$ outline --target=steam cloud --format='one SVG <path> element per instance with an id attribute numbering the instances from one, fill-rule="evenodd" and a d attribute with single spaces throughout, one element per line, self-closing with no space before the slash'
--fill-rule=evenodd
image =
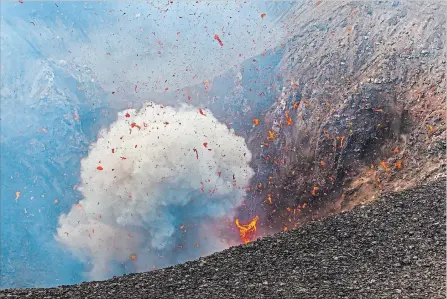
<path id="1" fill-rule="evenodd" d="M 162 267 L 198 257 L 228 247 L 219 234 L 227 228 L 234 215 L 235 208 L 242 204 L 248 184 L 253 172 L 249 165 L 251 155 L 242 137 L 237 136 L 223 124 L 219 123 L 208 110 L 203 110 L 205 116 L 199 113 L 199 109 L 186 105 L 175 108 L 149 103 L 141 111 L 127 110 L 118 114 L 118 120 L 100 134 L 98 141 L 92 145 L 88 156 L 81 161 L 81 181 L 79 189 L 84 198 L 67 213 L 60 216 L 56 239 L 85 262 L 91 264 L 90 277 L 94 279 L 103 279 L 124 271 L 137 272 Z"/>

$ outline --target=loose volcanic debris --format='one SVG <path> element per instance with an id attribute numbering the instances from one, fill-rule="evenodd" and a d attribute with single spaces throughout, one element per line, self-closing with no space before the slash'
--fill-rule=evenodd
<path id="1" fill-rule="evenodd" d="M 279 233 L 242 246 L 237 246 L 198 260 L 151 272 L 123 276 L 100 282 L 90 282 L 77 285 L 43 289 L 9 289 L 0 291 L 0 298 L 445 298 L 446 262 L 445 215 L 446 181 L 443 177 L 435 182 L 403 192 L 385 195 L 372 204 L 359 206 L 348 212 L 330 216 L 320 221 L 309 223 L 295 230 Z"/>

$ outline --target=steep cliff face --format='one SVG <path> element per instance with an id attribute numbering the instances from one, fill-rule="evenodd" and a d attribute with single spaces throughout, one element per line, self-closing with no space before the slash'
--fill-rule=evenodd
<path id="1" fill-rule="evenodd" d="M 274 120 L 271 126 L 272 134 L 269 147 L 259 147 L 259 142 L 252 141 L 250 145 L 256 156 L 267 155 L 266 149 L 275 159 L 269 183 L 261 192 L 271 210 L 270 218 L 279 225 L 297 225 L 298 214 L 317 217 L 335 210 L 348 209 L 357 203 L 372 200 L 381 192 L 405 189 L 434 178 L 445 171 L 445 119 L 445 73 L 446 59 L 445 42 L 446 4 L 441 1 L 422 2 L 418 1 L 306 1 L 295 6 L 286 17 L 286 26 L 290 35 L 281 64 L 284 89 L 279 99 L 266 114 L 266 119 Z"/>

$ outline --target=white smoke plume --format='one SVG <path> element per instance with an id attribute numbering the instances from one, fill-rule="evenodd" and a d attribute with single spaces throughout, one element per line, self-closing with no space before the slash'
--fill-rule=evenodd
<path id="1" fill-rule="evenodd" d="M 91 146 L 88 156 L 81 161 L 81 181 L 79 189 L 84 198 L 67 213 L 60 216 L 56 239 L 91 266 L 89 273 L 91 279 L 102 279 L 118 274 L 125 268 L 127 272 L 151 270 L 209 254 L 229 246 L 220 239 L 219 232 L 230 226 L 236 209 L 242 203 L 253 172 L 249 165 L 251 155 L 242 137 L 237 136 L 223 124 L 218 122 L 209 111 L 185 105 L 175 108 L 149 103 L 139 111 L 133 109 L 120 112 L 117 121 L 101 133 L 96 143 Z"/>

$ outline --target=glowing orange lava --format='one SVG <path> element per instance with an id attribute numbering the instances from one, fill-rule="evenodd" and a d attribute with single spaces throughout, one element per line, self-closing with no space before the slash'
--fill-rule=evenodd
<path id="1" fill-rule="evenodd" d="M 241 239 L 244 244 L 248 243 L 252 240 L 253 236 L 256 231 L 256 226 L 258 219 L 259 221 L 259 216 L 255 216 L 248 224 L 240 224 L 239 219 L 236 219 L 235 222 L 236 225 L 239 230 Z"/>
<path id="2" fill-rule="evenodd" d="M 386 162 L 382 161 L 381 160 L 380 164 L 386 171 L 387 172 L 391 171 L 392 170 L 388 167 Z"/>
<path id="3" fill-rule="evenodd" d="M 395 167 L 401 169 L 402 167 L 402 162 L 403 161 L 399 160 L 394 164 Z"/>
<path id="4" fill-rule="evenodd" d="M 285 113 L 287 125 L 291 126 L 292 125 L 294 124 L 293 120 L 290 116 L 289 118 L 289 113 L 287 110 Z"/>
<path id="5" fill-rule="evenodd" d="M 268 135 L 270 135 L 266 138 L 269 140 L 272 140 L 276 138 L 277 134 L 273 131 L 272 130 L 268 130 Z"/>

